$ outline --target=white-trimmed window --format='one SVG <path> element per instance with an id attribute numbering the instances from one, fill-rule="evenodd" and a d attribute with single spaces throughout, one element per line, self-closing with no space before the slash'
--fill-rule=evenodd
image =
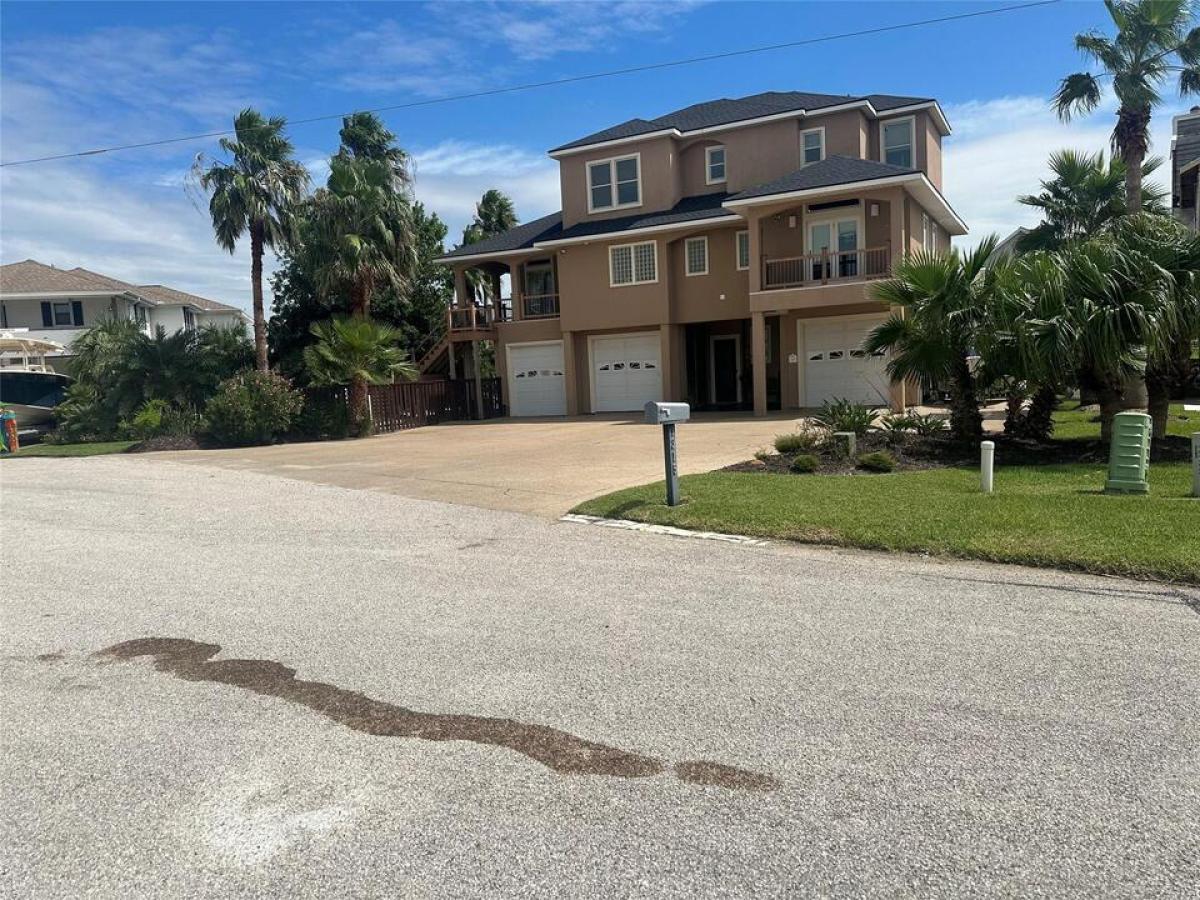
<path id="1" fill-rule="evenodd" d="M 915 121 L 912 116 L 885 122 L 881 126 L 881 160 L 888 164 L 908 168 L 914 167 L 914 142 Z"/>
<path id="2" fill-rule="evenodd" d="M 596 161 L 587 164 L 588 178 L 588 208 L 590 212 L 641 206 L 640 177 L 640 153 L 628 156 Z"/>
<path id="3" fill-rule="evenodd" d="M 801 152 L 802 156 L 801 163 L 803 167 L 825 159 L 825 131 L 824 127 L 801 131 Z"/>
<path id="4" fill-rule="evenodd" d="M 610 286 L 624 286 L 657 282 L 656 242 L 650 241 L 641 243 L 613 246 L 609 248 L 610 267 Z"/>
<path id="5" fill-rule="evenodd" d="M 706 184 L 714 184 L 726 182 L 726 148 L 722 146 L 710 146 L 705 149 L 706 173 Z"/>
<path id="6" fill-rule="evenodd" d="M 708 274 L 708 238 L 703 236 L 689 238 L 685 239 L 685 251 L 686 275 L 691 276 L 704 275 Z"/>
<path id="7" fill-rule="evenodd" d="M 193 331 L 196 327 L 196 322 L 194 314 L 192 310 L 185 308 L 182 311 L 183 315 L 184 329 L 188 331 Z"/>
<path id="8" fill-rule="evenodd" d="M 926 213 L 922 213 L 922 245 L 925 251 L 932 253 L 936 252 L 938 248 L 938 226 L 935 220 Z"/>
<path id="9" fill-rule="evenodd" d="M 740 270 L 748 270 L 750 265 L 750 251 L 749 230 L 736 232 L 735 239 L 736 269 Z"/>
<path id="10" fill-rule="evenodd" d="M 54 326 L 70 326 L 74 324 L 72 305 L 69 301 L 67 302 L 54 302 L 52 305 Z"/>

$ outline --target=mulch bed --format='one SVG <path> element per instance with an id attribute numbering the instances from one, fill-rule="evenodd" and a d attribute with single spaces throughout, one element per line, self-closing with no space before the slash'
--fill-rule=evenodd
<path id="1" fill-rule="evenodd" d="M 857 455 L 881 450 L 889 452 L 896 460 L 895 472 L 926 470 L 950 467 L 979 466 L 979 446 L 959 444 L 948 436 L 924 437 L 908 434 L 898 439 L 880 432 L 871 432 L 857 439 Z M 1001 433 L 987 437 L 996 443 L 996 465 L 1047 465 L 1084 463 L 1104 465 L 1108 462 L 1109 449 L 1107 443 L 1097 440 L 1078 440 L 1042 442 L 1011 438 Z M 767 456 L 733 464 L 719 471 L 793 474 L 791 464 L 797 453 L 779 454 L 773 452 Z M 827 446 L 809 452 L 818 458 L 820 465 L 812 474 L 833 475 L 869 475 L 886 474 L 858 469 L 855 461 L 845 458 Z M 1190 460 L 1190 441 L 1187 437 L 1173 436 L 1151 442 L 1151 462 L 1177 462 Z"/>
<path id="2" fill-rule="evenodd" d="M 127 452 L 132 453 L 162 451 L 202 449 L 203 445 L 198 442 L 195 437 L 190 435 L 182 436 L 172 436 L 164 435 L 142 441 L 128 448 Z"/>

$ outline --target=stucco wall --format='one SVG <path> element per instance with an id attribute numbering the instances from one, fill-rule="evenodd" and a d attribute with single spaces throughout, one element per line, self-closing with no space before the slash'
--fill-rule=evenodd
<path id="1" fill-rule="evenodd" d="M 567 156 L 560 159 L 560 192 L 563 209 L 563 224 L 565 229 L 585 219 L 595 221 L 666 209 L 674 205 L 680 195 L 680 181 L 675 143 L 669 136 Z M 627 156 L 640 153 L 639 171 L 641 182 L 641 204 L 637 207 L 628 207 L 606 212 L 588 213 L 588 193 L 587 164 L 595 161 Z"/>
<path id="2" fill-rule="evenodd" d="M 670 275 L 670 320 L 679 324 L 728 318 L 740 318 L 749 316 L 748 296 L 749 272 L 736 269 L 736 234 L 739 228 L 729 227 L 689 235 L 689 237 L 706 237 L 708 241 L 708 275 L 686 275 L 685 239 L 681 238 L 669 243 Z"/>
<path id="3" fill-rule="evenodd" d="M 75 330 L 80 326 L 73 325 L 44 327 L 41 309 L 41 300 L 33 299 L 12 299 L 6 298 L 2 301 L 4 306 L 4 319 L 9 328 L 29 328 L 48 332 L 58 330 L 66 331 Z M 102 319 L 112 317 L 115 308 L 116 314 L 123 317 L 127 314 L 127 306 L 123 299 L 111 297 L 98 297 L 60 298 L 47 298 L 46 302 L 69 303 L 76 300 L 82 304 L 83 319 L 82 328 L 90 328 Z"/>
<path id="4" fill-rule="evenodd" d="M 663 240 L 656 240 L 658 281 L 654 283 L 610 288 L 609 247 L 630 242 L 626 239 L 569 246 L 559 255 L 558 264 L 561 326 L 563 331 L 586 331 L 622 326 L 634 328 L 660 324 L 668 319 L 669 260 Z"/>

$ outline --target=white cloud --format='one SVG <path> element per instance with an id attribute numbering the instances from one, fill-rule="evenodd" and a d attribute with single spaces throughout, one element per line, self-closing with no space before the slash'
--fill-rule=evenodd
<path id="1" fill-rule="evenodd" d="M 447 141 L 414 153 L 415 195 L 428 208 L 438 213 L 449 227 L 448 243 L 456 242 L 473 215 L 475 204 L 487 189 L 500 188 L 512 198 L 522 221 L 529 221 L 559 209 L 559 181 L 557 164 L 544 155 L 508 145 L 486 145 Z"/>
<path id="2" fill-rule="evenodd" d="M 945 196 L 969 225 L 972 233 L 958 242 L 969 247 L 993 232 L 1002 238 L 1020 226 L 1034 226 L 1038 220 L 1037 212 L 1016 202 L 1018 196 L 1038 192 L 1040 180 L 1049 176 L 1047 161 L 1052 152 L 1068 148 L 1091 152 L 1110 152 L 1109 141 L 1113 124 L 1114 102 L 1110 94 L 1095 113 L 1065 125 L 1057 119 L 1046 98 L 1027 96 L 1004 97 L 945 106 L 954 134 L 945 144 L 944 166 Z M 1152 120 L 1152 155 L 1168 156 L 1170 146 L 1171 118 L 1185 107 L 1180 105 L 1157 109 Z M 1152 179 L 1165 184 L 1170 178 L 1167 164 Z"/>

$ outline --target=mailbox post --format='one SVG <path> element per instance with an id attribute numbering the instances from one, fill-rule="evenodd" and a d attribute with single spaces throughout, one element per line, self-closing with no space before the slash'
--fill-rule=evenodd
<path id="1" fill-rule="evenodd" d="M 646 424 L 661 424 L 663 428 L 663 438 L 667 501 L 668 506 L 676 506 L 679 502 L 678 470 L 675 425 L 679 422 L 687 421 L 690 417 L 690 407 L 685 403 L 668 403 L 651 401 L 644 406 Z"/>

